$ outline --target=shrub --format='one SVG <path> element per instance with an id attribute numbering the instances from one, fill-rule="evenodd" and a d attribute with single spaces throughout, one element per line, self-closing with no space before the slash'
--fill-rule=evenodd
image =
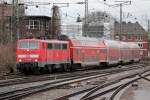
<path id="1" fill-rule="evenodd" d="M 5 71 L 10 72 L 14 72 L 15 68 L 15 58 L 16 60 L 15 53 L 15 45 L 13 43 L 9 43 L 4 45 L 2 43 L 0 46 L 0 72 L 5 72 L 3 71 L 7 72 Z"/>

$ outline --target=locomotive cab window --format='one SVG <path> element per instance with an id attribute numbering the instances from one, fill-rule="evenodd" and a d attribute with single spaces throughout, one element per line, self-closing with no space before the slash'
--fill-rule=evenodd
<path id="1" fill-rule="evenodd" d="M 38 42 L 34 41 L 22 41 L 20 42 L 19 43 L 19 48 L 22 49 L 38 49 Z"/>

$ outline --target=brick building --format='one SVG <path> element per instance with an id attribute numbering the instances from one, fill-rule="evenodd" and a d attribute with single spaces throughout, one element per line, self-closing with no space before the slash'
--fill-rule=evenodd
<path id="1" fill-rule="evenodd" d="M 148 56 L 148 34 L 142 26 L 137 22 L 133 23 L 129 22 L 128 23 L 124 22 L 122 22 L 121 26 L 120 23 L 116 22 L 115 21 L 114 34 L 114 39 L 123 41 L 128 42 L 134 42 L 138 43 L 138 44 L 140 47 L 141 48 L 143 57 Z"/>
<path id="2" fill-rule="evenodd" d="M 50 36 L 51 38 L 50 29 L 51 28 L 50 25 L 51 21 L 51 17 L 45 16 L 24 16 L 24 17 L 21 23 L 22 24 L 21 26 L 23 27 L 20 27 L 20 36 L 23 37 L 31 37 L 29 36 L 34 37 L 41 37 Z"/>
<path id="3" fill-rule="evenodd" d="M 12 5 L 10 4 L 0 4 L 0 42 L 5 41 L 3 42 L 8 42 L 3 40 L 9 40 L 15 35 L 19 35 L 19 38 L 22 38 L 30 36 L 31 37 L 40 37 L 47 36 L 51 37 L 55 34 L 51 34 L 51 18 L 50 16 L 52 15 L 46 16 L 48 15 L 41 15 L 41 13 L 37 13 L 34 15 L 33 11 L 32 14 L 30 14 L 29 10 L 27 15 L 26 10 L 24 6 L 25 5 L 19 5 L 19 13 L 20 15 L 19 22 L 20 20 L 19 25 L 19 34 L 13 33 L 13 28 L 17 28 L 13 26 L 12 25 L 12 11 L 13 13 Z M 4 39 L 4 37 L 6 37 L 9 39 Z M 38 11 L 38 8 L 35 9 L 37 9 Z M 40 7 L 39 10 L 40 8 L 41 9 Z"/>

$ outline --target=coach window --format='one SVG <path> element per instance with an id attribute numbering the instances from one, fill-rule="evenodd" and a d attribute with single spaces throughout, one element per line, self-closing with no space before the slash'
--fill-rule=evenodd
<path id="1" fill-rule="evenodd" d="M 38 20 L 29 20 L 29 22 L 27 22 L 27 28 L 30 29 L 40 29 L 40 21 Z"/>
<path id="2" fill-rule="evenodd" d="M 67 44 L 62 44 L 62 49 L 67 49 Z"/>
<path id="3" fill-rule="evenodd" d="M 48 43 L 47 45 L 47 49 L 53 49 L 53 47 L 51 43 Z"/>

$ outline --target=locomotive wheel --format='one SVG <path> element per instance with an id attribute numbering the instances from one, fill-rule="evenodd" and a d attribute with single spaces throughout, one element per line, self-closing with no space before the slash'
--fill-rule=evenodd
<path id="1" fill-rule="evenodd" d="M 64 64 L 63 67 L 63 71 L 66 71 L 67 73 L 68 69 L 69 69 L 67 64 Z"/>
<path id="2" fill-rule="evenodd" d="M 39 75 L 40 73 L 40 69 L 41 68 L 37 67 L 33 69 L 33 73 L 36 75 Z"/>
<path id="3" fill-rule="evenodd" d="M 48 72 L 51 73 L 53 72 L 53 70 L 52 66 L 48 66 Z"/>
<path id="4" fill-rule="evenodd" d="M 64 71 L 71 71 L 72 69 L 71 70 L 71 65 L 69 64 L 64 64 Z"/>
<path id="5" fill-rule="evenodd" d="M 47 71 L 45 67 L 41 68 L 40 69 L 40 73 L 44 74 L 48 72 Z"/>

